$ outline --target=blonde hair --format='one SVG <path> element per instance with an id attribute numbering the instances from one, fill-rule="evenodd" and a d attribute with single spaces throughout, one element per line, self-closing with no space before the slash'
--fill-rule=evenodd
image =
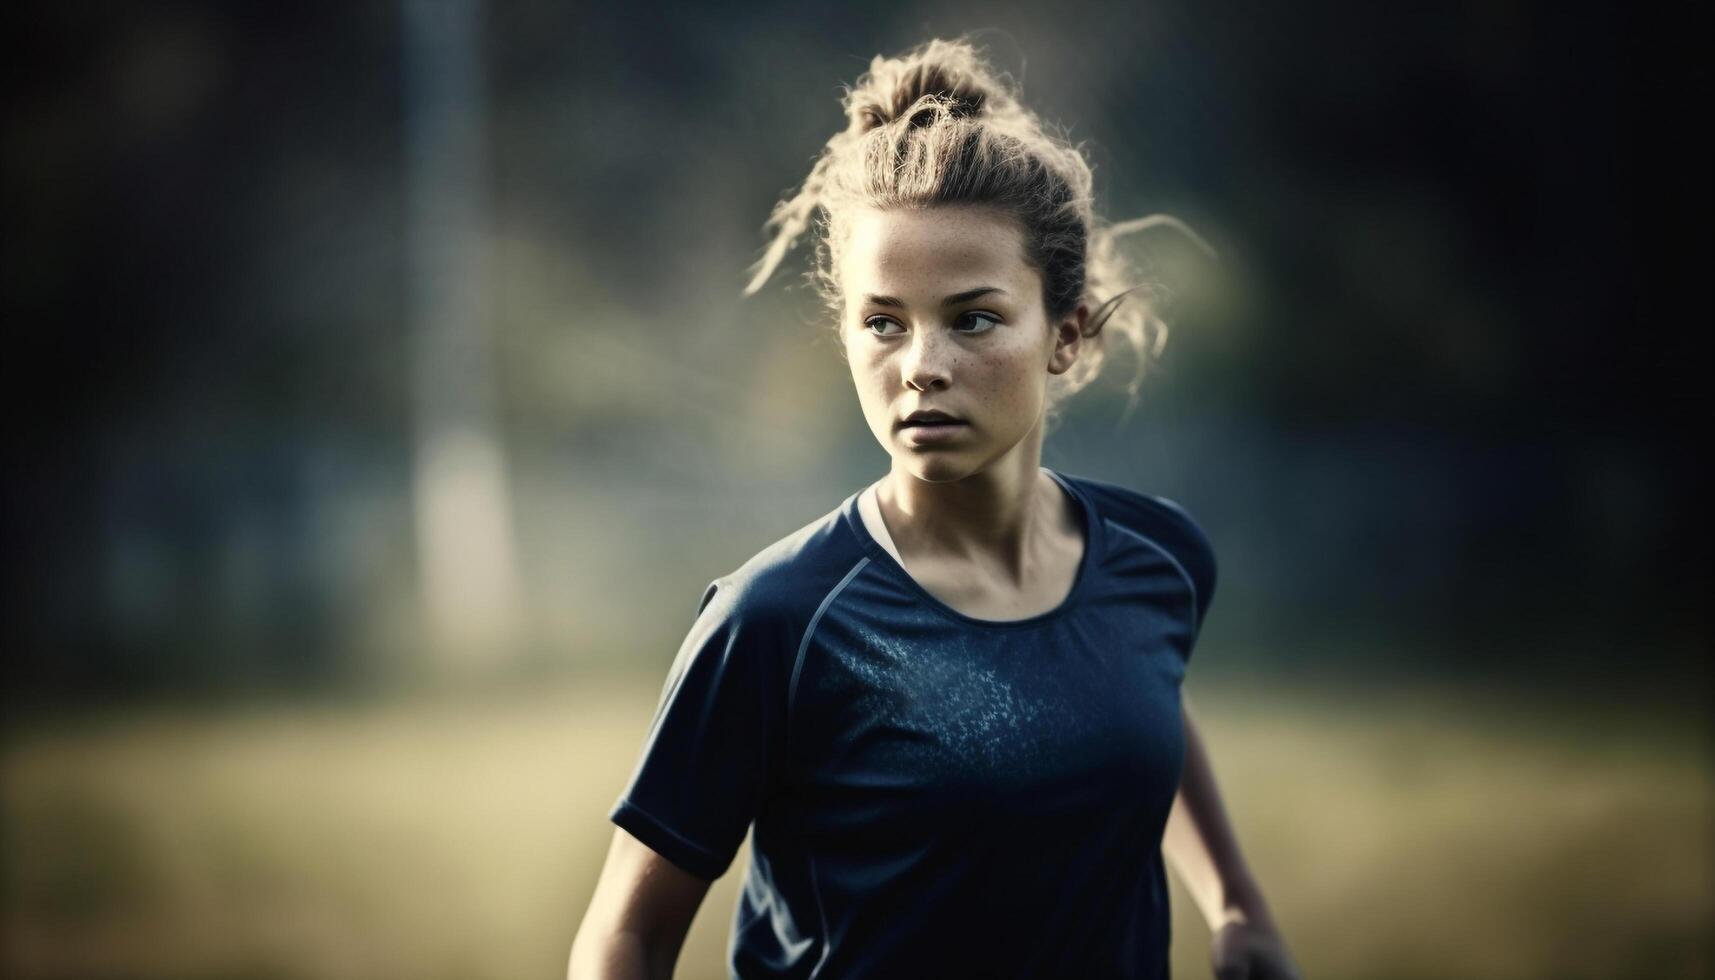
<path id="1" fill-rule="evenodd" d="M 774 231 L 766 252 L 755 264 L 744 297 L 757 293 L 802 234 L 814 225 L 815 263 L 806 277 L 822 298 L 838 333 L 845 313 L 838 274 L 850 216 L 856 208 L 916 209 L 942 205 L 992 206 L 1016 218 L 1023 232 L 1026 261 L 1042 275 L 1044 305 L 1052 324 L 1071 314 L 1082 301 L 1092 309 L 1083 329 L 1083 351 L 1071 370 L 1050 379 L 1047 414 L 1052 424 L 1059 403 L 1095 379 L 1106 357 L 1105 336 L 1117 330 L 1137 350 L 1138 371 L 1126 390 L 1133 406 L 1146 368 L 1165 343 L 1168 327 L 1154 312 L 1163 294 L 1161 285 L 1136 274 L 1114 244 L 1120 236 L 1158 225 L 1174 226 L 1212 255 L 1213 251 L 1183 223 L 1165 214 L 1105 224 L 1093 211 L 1091 169 L 1080 147 L 1050 131 L 1020 100 L 1016 83 L 992 69 L 979 49 L 963 39 L 933 39 L 893 58 L 874 57 L 868 70 L 842 97 L 848 127 L 829 139 L 797 194 L 777 202 L 763 229 Z"/>

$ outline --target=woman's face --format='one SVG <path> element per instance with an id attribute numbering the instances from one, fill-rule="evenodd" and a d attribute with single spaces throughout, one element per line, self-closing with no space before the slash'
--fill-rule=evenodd
<path id="1" fill-rule="evenodd" d="M 1022 229 L 999 210 L 967 206 L 945 206 L 913 211 L 862 210 L 853 217 L 840 267 L 845 307 L 841 335 L 862 409 L 873 433 L 899 466 L 928 482 L 952 482 L 988 468 L 1000 459 L 1027 454 L 1032 468 L 1040 461 L 1041 431 L 1049 375 L 1065 372 L 1076 360 L 1083 307 L 1061 324 L 1050 325 L 1042 298 L 1041 276 L 1024 260 Z M 907 415 L 934 409 L 956 418 L 955 424 L 934 426 L 909 425 Z"/>

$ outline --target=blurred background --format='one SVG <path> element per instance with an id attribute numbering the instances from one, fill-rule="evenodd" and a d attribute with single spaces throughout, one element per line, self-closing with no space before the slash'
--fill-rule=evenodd
<path id="1" fill-rule="evenodd" d="M 793 253 L 762 295 L 739 298 L 769 210 L 843 122 L 837 98 L 876 55 L 973 29 L 1044 117 L 1089 142 L 1101 212 L 1116 221 L 1162 210 L 1186 220 L 1221 251 L 1213 264 L 1168 232 L 1127 239 L 1171 291 L 1169 343 L 1128 416 L 1123 388 L 1136 363 L 1121 350 L 1048 440 L 1044 464 L 1177 499 L 1203 522 L 1221 557 L 1221 585 L 1188 678 L 1240 837 L 1308 978 L 1707 977 L 1715 970 L 1715 808 L 1710 780 L 1708 485 L 1700 471 L 1709 322 L 1689 290 L 1706 276 L 1709 161 L 1688 138 L 1709 74 L 1670 38 L 1707 36 L 1702 25 L 1606 4 L 1197 3 L 609 5 L 452 1 L 283 5 L 35 3 L 8 7 L 3 159 L 5 332 L 4 723 L 0 731 L 0 973 L 20 978 L 558 977 L 613 830 L 605 816 L 630 772 L 669 664 L 705 585 L 886 471 Z M 742 853 L 700 911 L 677 975 L 720 977 Z M 1208 977 L 1207 930 L 1175 881 L 1175 975 Z"/>

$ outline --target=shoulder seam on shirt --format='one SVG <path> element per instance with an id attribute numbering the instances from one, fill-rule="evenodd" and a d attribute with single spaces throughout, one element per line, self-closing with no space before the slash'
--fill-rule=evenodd
<path id="1" fill-rule="evenodd" d="M 796 653 L 787 693 L 787 721 L 789 729 L 795 698 L 796 688 L 807 648 L 820 621 L 826 611 L 854 577 L 865 568 L 870 561 L 869 556 L 863 556 L 827 594 L 821 602 L 807 625 Z"/>
<path id="2" fill-rule="evenodd" d="M 1132 535 L 1164 556 L 1174 567 L 1185 582 L 1190 591 L 1191 603 L 1192 635 L 1200 634 L 1200 619 L 1198 590 L 1195 582 L 1184 566 L 1167 548 L 1148 536 L 1115 520 L 1110 516 L 1103 520 L 1118 530 Z"/>

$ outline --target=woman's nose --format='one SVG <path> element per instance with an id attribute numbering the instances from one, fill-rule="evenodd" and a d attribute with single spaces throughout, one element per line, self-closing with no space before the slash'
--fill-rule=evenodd
<path id="1" fill-rule="evenodd" d="M 923 391 L 933 388 L 945 388 L 950 382 L 950 361 L 953 354 L 934 329 L 919 328 L 915 332 L 905 353 L 901 367 L 904 382 L 907 386 Z"/>

